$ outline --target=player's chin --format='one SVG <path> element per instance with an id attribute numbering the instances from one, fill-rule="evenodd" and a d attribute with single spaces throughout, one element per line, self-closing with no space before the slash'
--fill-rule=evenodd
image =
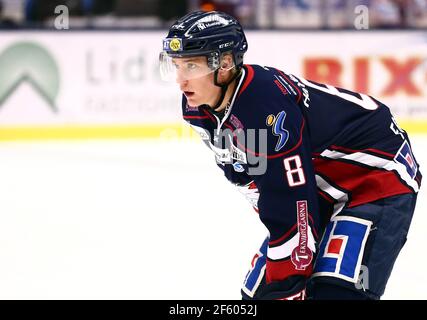
<path id="1" fill-rule="evenodd" d="M 196 99 L 192 97 L 187 97 L 187 102 L 190 107 L 196 107 L 200 105 L 200 103 L 198 103 L 198 99 Z"/>

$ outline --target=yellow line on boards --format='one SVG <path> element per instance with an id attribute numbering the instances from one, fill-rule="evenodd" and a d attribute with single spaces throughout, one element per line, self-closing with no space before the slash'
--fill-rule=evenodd
<path id="1" fill-rule="evenodd" d="M 138 138 L 160 139 L 181 138 L 194 138 L 198 136 L 196 132 L 186 123 L 173 123 L 169 124 L 152 124 L 125 126 L 79 126 L 75 125 L 71 126 L 6 126 L 0 127 L 0 141 L 27 140 L 70 140 L 93 139 L 115 139 Z M 410 134 L 427 134 L 427 121 L 404 121 L 398 121 L 399 126 Z"/>
<path id="2" fill-rule="evenodd" d="M 398 125 L 403 129 L 409 133 L 407 134 L 416 133 L 427 133 L 427 120 L 423 121 L 420 121 L 398 120 Z"/>
<path id="3" fill-rule="evenodd" d="M 185 123 L 181 124 L 175 124 L 147 125 L 123 126 L 54 126 L 14 127 L 10 126 L 6 127 L 0 127 L 0 141 L 23 140 L 50 140 L 99 139 L 115 139 L 138 138 L 149 138 L 153 139 L 158 138 L 193 138 L 197 135 L 191 127 Z"/>

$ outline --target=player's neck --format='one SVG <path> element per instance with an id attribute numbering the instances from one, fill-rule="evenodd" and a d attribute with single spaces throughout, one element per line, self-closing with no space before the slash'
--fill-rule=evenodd
<path id="1" fill-rule="evenodd" d="M 236 88 L 237 79 L 234 79 L 228 86 L 226 93 L 222 102 L 218 108 L 214 109 L 215 112 L 221 112 L 225 110 L 231 103 L 231 100 Z"/>

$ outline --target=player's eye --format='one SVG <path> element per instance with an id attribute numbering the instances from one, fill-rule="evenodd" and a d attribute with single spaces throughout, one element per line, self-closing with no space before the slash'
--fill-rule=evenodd
<path id="1" fill-rule="evenodd" d="M 198 66 L 196 64 L 192 63 L 188 63 L 187 65 L 187 69 L 190 71 L 197 69 Z"/>

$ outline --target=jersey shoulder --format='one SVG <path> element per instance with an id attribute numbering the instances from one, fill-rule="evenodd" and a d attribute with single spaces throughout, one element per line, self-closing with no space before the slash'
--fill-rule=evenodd
<path id="1" fill-rule="evenodd" d="M 245 80 L 250 79 L 243 89 L 241 87 L 241 93 L 247 89 L 252 89 L 247 92 L 251 99 L 261 98 L 262 99 L 269 99 L 273 98 L 281 100 L 289 100 L 293 102 L 299 102 L 304 94 L 303 90 L 305 86 L 301 82 L 298 78 L 291 74 L 274 67 L 255 65 L 244 65 L 245 73 Z"/>
<path id="2" fill-rule="evenodd" d="M 245 129 L 251 129 L 260 130 L 257 134 L 260 138 L 265 136 L 267 149 L 263 151 L 270 155 L 279 154 L 295 147 L 300 140 L 304 124 L 304 120 L 300 109 L 293 95 L 293 92 L 285 88 L 292 85 L 283 80 L 285 75 L 281 76 L 280 71 L 274 68 L 255 65 L 245 65 L 243 78 L 239 88 L 238 96 L 233 107 L 233 115 L 239 119 L 245 125 Z M 260 147 L 263 144 L 259 141 Z"/>

